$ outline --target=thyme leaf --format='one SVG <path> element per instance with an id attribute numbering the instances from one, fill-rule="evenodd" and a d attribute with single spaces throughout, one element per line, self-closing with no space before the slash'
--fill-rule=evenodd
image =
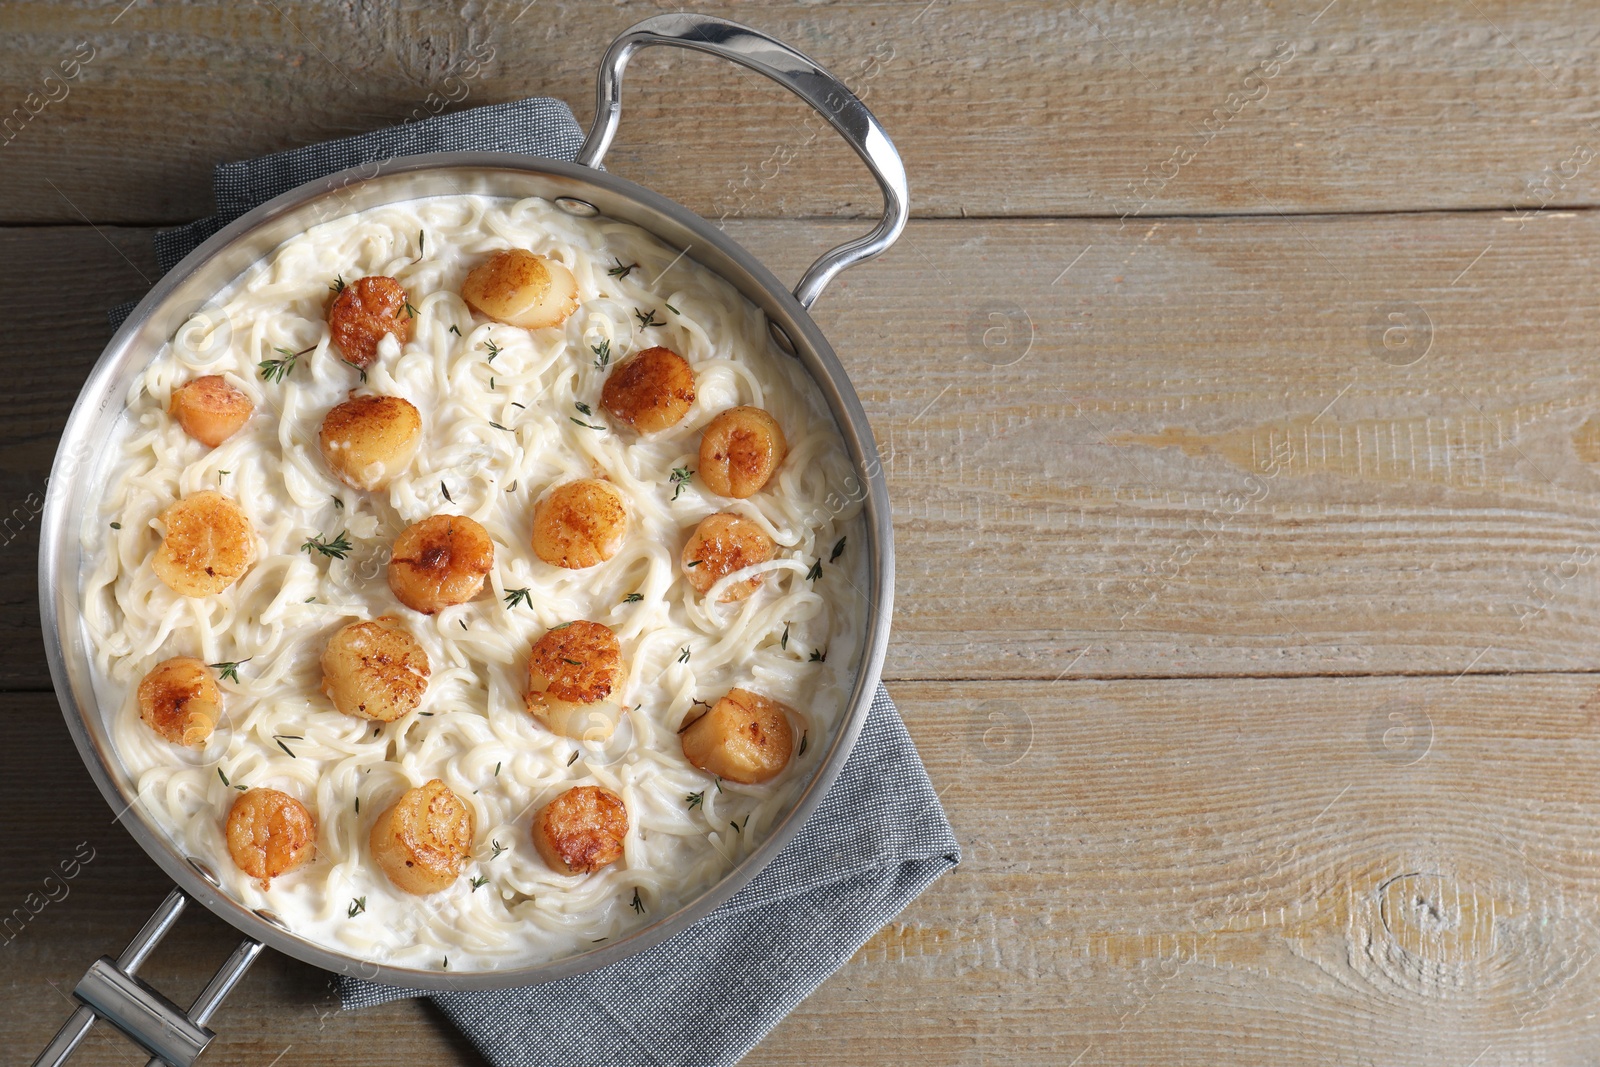
<path id="1" fill-rule="evenodd" d="M 220 679 L 239 683 L 238 669 L 241 664 L 249 661 L 252 657 L 248 657 L 244 660 L 238 661 L 225 661 L 207 665 L 211 668 L 218 670 Z"/>
<path id="2" fill-rule="evenodd" d="M 842 536 L 832 550 L 828 562 L 832 563 L 838 559 L 844 551 L 846 546 L 847 538 Z"/>
<path id="3" fill-rule="evenodd" d="M 683 489 L 693 477 L 694 471 L 686 467 L 672 469 L 670 479 L 675 488 L 671 499 L 676 500 Z"/>
<path id="4" fill-rule="evenodd" d="M 607 270 L 608 276 L 619 278 L 626 278 L 631 272 L 639 267 L 638 263 L 631 263 L 627 265 L 623 265 L 619 258 L 614 258 L 616 266 Z"/>
<path id="5" fill-rule="evenodd" d="M 627 595 L 624 599 L 624 603 L 632 603 L 641 602 L 643 598 L 642 594 L 635 592 Z"/>
<path id="6" fill-rule="evenodd" d="M 299 356 L 304 355 L 314 350 L 316 346 L 312 345 L 297 352 L 282 346 L 275 347 L 274 351 L 279 352 L 283 358 L 262 360 L 257 365 L 262 379 L 271 382 L 281 382 L 293 372 Z"/>
<path id="7" fill-rule="evenodd" d="M 693 810 L 702 806 L 704 799 L 704 790 L 685 795 L 685 802 L 688 809 Z"/>
<path id="8" fill-rule="evenodd" d="M 610 338 L 605 338 L 597 345 L 590 346 L 596 357 L 594 363 L 596 369 L 604 371 L 607 367 L 611 359 Z"/>
<path id="9" fill-rule="evenodd" d="M 353 899 L 347 910 L 347 918 L 353 918 L 366 911 L 367 904 L 365 895 Z"/>
<path id="10" fill-rule="evenodd" d="M 653 309 L 647 312 L 642 312 L 635 308 L 634 313 L 641 329 L 653 326 L 663 326 L 667 324 L 663 321 L 658 321 L 655 317 L 655 310 Z"/>
<path id="11" fill-rule="evenodd" d="M 529 588 L 507 589 L 503 599 L 508 609 L 516 607 L 519 603 L 531 607 L 531 594 Z"/>
<path id="12" fill-rule="evenodd" d="M 314 551 L 320 553 L 325 557 L 339 559 L 345 559 L 353 549 L 353 545 L 346 536 L 347 531 L 342 531 L 335 537 L 329 540 L 320 534 L 303 542 L 301 549 L 309 554 Z"/>

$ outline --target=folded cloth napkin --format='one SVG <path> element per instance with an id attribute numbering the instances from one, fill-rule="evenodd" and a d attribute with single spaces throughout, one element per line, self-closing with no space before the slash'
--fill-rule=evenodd
<path id="1" fill-rule="evenodd" d="M 575 977 L 516 990 L 434 994 L 338 978 L 343 1005 L 352 1008 L 423 995 L 434 1000 L 493 1064 L 502 1067 L 650 1064 L 656 1067 L 721 1067 L 733 1064 L 876 932 L 960 858 L 958 845 L 906 728 L 886 692 L 880 686 L 854 751 L 813 816 L 764 871 L 709 917 L 647 952 Z M 221 227 L 267 199 L 334 171 L 399 155 L 452 150 L 513 151 L 571 160 L 582 135 L 565 103 L 541 98 L 469 110 L 217 168 L 215 180 L 218 215 L 155 236 L 158 259 L 164 272 Z M 114 325 L 127 316 L 131 303 L 112 312 Z"/>

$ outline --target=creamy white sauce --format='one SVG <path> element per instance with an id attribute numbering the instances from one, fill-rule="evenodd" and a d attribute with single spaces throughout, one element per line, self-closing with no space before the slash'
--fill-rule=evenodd
<path id="1" fill-rule="evenodd" d="M 724 281 L 630 223 L 571 217 L 543 201 L 448 195 L 388 206 L 320 225 L 280 247 L 217 296 L 227 326 L 180 330 L 130 390 L 101 499 L 85 518 L 84 616 L 116 753 L 138 782 L 139 802 L 184 854 L 205 862 L 244 905 L 271 910 L 294 932 L 338 951 L 387 964 L 458 972 L 517 966 L 577 953 L 665 915 L 718 880 L 781 819 L 838 726 L 859 661 L 865 626 L 865 538 L 850 460 L 814 382 L 769 342 L 763 315 Z M 528 646 L 551 626 L 583 617 L 615 629 L 631 671 L 621 699 L 633 708 L 607 745 L 578 743 L 546 732 L 524 709 Z M 426 649 L 433 675 L 419 711 L 384 726 L 338 714 L 320 690 L 322 647 L 342 624 L 385 614 L 398 615 Z M 477 824 L 472 860 L 452 888 L 424 898 L 396 891 L 369 858 L 370 823 L 406 789 L 438 777 L 472 806 Z M 698 700 L 713 702 L 737 684 L 797 708 L 806 748 L 776 780 L 758 787 L 715 782 L 685 761 L 676 732 Z M 255 525 L 258 559 L 236 585 L 214 597 L 176 596 L 151 571 L 160 513 L 177 498 L 214 488 L 237 500 Z M 469 514 L 496 542 L 490 588 L 476 600 L 425 618 L 398 605 L 385 582 L 388 547 L 405 525 L 435 513 Z M 424 442 L 409 470 L 379 494 L 348 489 L 324 466 L 315 438 L 324 413 L 354 389 L 406 397 L 423 414 Z M 465 273 L 494 249 L 521 246 L 564 263 L 577 277 L 581 306 L 562 327 L 529 332 L 476 317 L 458 295 Z M 530 550 L 532 504 L 553 484 L 589 475 L 609 478 L 629 501 L 629 538 L 612 561 L 580 572 L 546 566 Z M 763 406 L 777 417 L 791 450 L 771 484 L 745 502 L 717 498 L 692 479 L 674 498 L 673 468 L 696 467 L 700 431 L 718 412 L 741 403 Z M 531 846 L 531 815 L 563 789 L 596 783 L 622 795 L 631 818 L 623 861 L 589 876 L 554 873 Z M 263 889 L 231 863 L 222 832 L 238 786 L 277 788 L 300 799 L 318 820 L 317 859 Z M 611 364 L 656 343 L 682 354 L 695 370 L 697 400 L 680 426 L 646 438 L 614 425 L 598 405 L 604 377 L 593 346 L 609 341 Z M 165 743 L 139 720 L 134 690 L 151 666 L 175 654 L 239 663 L 239 682 L 224 681 L 225 717 L 203 750 Z M 757 520 L 780 546 L 760 593 L 720 607 L 693 593 L 678 557 L 696 523 L 720 510 Z M 376 274 L 399 278 L 417 309 L 413 341 L 386 339 L 364 385 L 330 347 L 325 317 L 332 282 Z M 221 374 L 253 399 L 257 414 L 214 451 L 190 439 L 165 412 L 173 389 L 199 374 Z M 355 548 L 343 561 L 301 551 L 306 539 L 345 532 Z M 310 347 L 282 382 L 263 381 L 258 363 Z M 532 604 L 507 607 L 507 590 L 525 588 Z M 641 327 L 635 312 L 654 311 L 658 326 Z"/>

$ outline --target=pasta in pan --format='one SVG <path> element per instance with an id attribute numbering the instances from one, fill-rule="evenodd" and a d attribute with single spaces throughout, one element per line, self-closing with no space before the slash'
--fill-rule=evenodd
<path id="1" fill-rule="evenodd" d="M 725 281 L 630 223 L 572 217 L 544 201 L 458 195 L 422 199 L 333 220 L 287 242 L 217 296 L 222 326 L 181 328 L 131 389 L 98 505 L 85 521 L 84 619 L 114 744 L 155 821 L 236 898 L 319 944 L 388 965 L 459 971 L 522 965 L 574 954 L 668 913 L 713 884 L 768 834 L 811 773 L 844 714 L 866 630 L 864 526 L 845 444 L 804 368 L 771 346 L 762 314 Z"/>

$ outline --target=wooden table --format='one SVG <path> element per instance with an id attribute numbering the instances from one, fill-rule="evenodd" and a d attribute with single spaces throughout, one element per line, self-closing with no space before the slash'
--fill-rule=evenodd
<path id="1" fill-rule="evenodd" d="M 1578 4 L 1466 1 L 1449 7 L 1371 0 L 1139 4 L 915 0 L 911 2 L 705 4 L 776 33 L 843 74 L 885 121 L 907 158 L 916 217 L 891 255 L 840 278 L 816 309 L 863 397 L 888 463 L 900 562 L 889 681 L 962 841 L 967 858 L 773 1032 L 748 1064 L 1553 1064 L 1593 1062 L 1600 990 L 1600 679 L 1600 369 L 1596 369 L 1600 18 Z M 65 90 L 0 144 L 0 260 L 6 385 L 0 407 L 0 681 L 9 731 L 0 751 L 0 911 L 16 906 L 83 843 L 95 858 L 0 954 L 0 1043 L 19 1061 L 43 1043 L 69 1010 L 63 996 L 93 956 L 118 949 L 164 892 L 162 879 L 105 810 L 72 749 L 48 688 L 35 615 L 36 512 L 61 424 L 108 331 L 102 309 L 142 293 L 154 276 L 151 232 L 208 213 L 211 165 L 405 120 L 486 44 L 495 54 L 456 107 L 550 93 L 588 119 L 597 56 L 652 3 L 361 3 L 5 2 L 0 4 L 0 109 Z M 655 51 L 634 61 L 614 168 L 715 219 L 788 278 L 877 209 L 875 190 L 851 155 L 778 88 L 700 56 Z M 270 953 L 218 1017 L 218 1063 L 477 1062 L 471 1048 L 425 1003 L 339 1013 L 322 973 Z M 232 944 L 219 920 L 189 918 L 145 973 L 182 1000 Z M 78 1062 L 139 1063 L 131 1047 L 102 1033 Z M 43 80 L 76 55 L 77 78 Z"/>

